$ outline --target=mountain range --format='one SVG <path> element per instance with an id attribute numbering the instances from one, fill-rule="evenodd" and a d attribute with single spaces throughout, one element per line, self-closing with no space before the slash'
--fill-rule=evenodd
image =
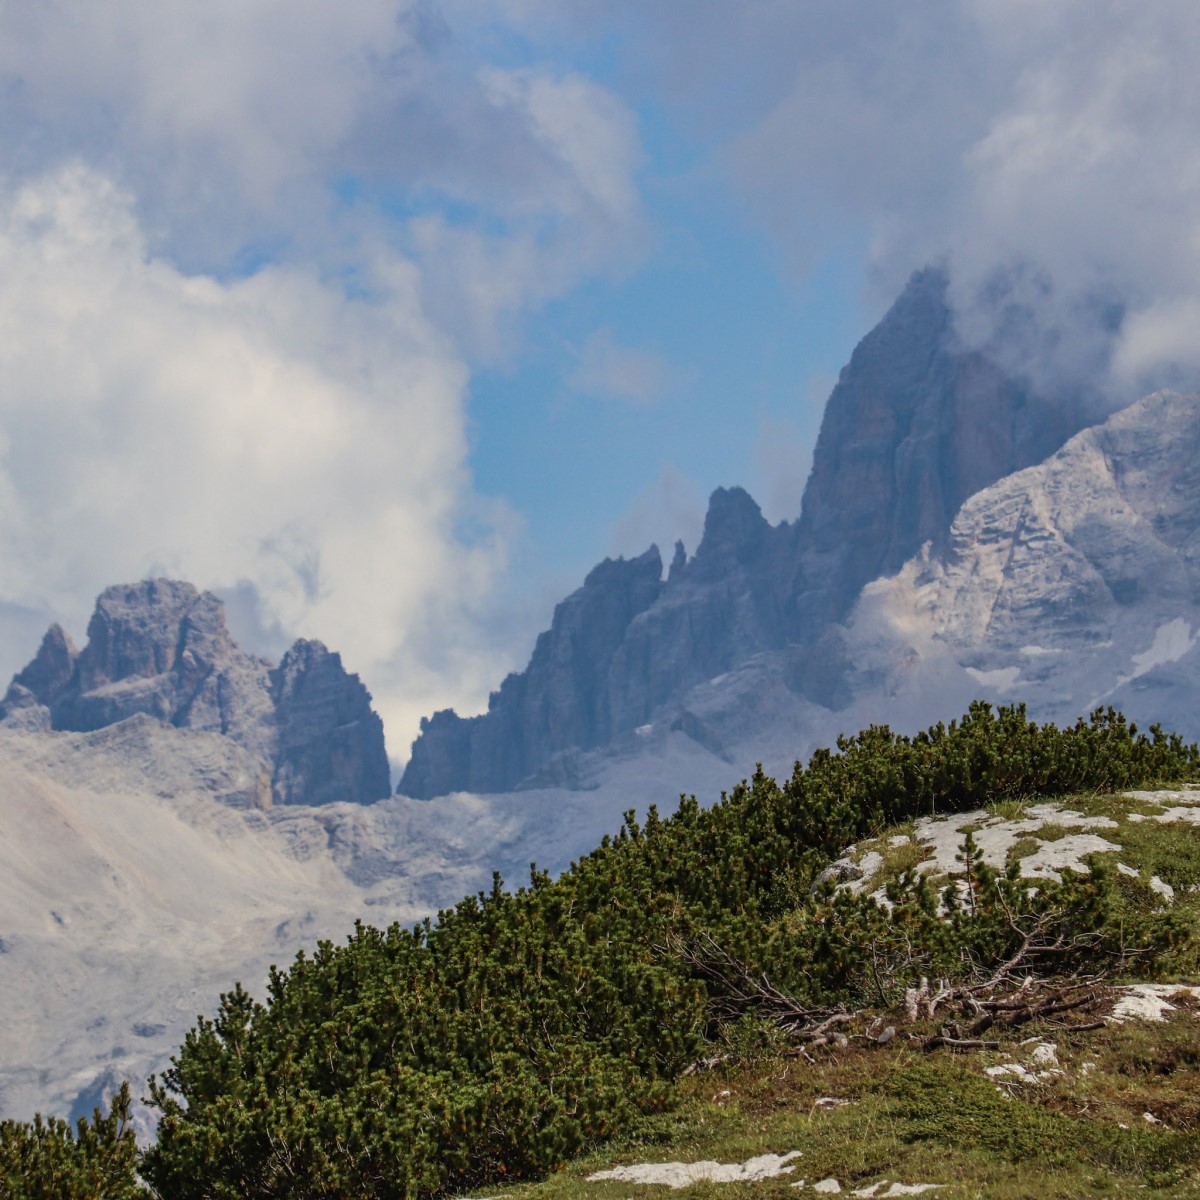
<path id="1" fill-rule="evenodd" d="M 615 828 L 623 809 L 670 804 L 682 789 L 709 801 L 756 764 L 787 774 L 794 759 L 872 721 L 909 729 L 960 713 L 973 698 L 1027 702 L 1035 717 L 1065 722 L 1101 703 L 1196 737 L 1200 730 L 1200 397 L 1160 391 L 1114 413 L 1084 391 L 1048 397 L 999 368 L 997 355 L 960 344 L 941 271 L 922 271 L 855 351 L 829 398 L 798 518 L 772 526 L 742 488 L 715 491 L 695 553 L 678 544 L 666 569 L 659 550 L 599 564 L 557 608 L 524 670 L 503 680 L 483 715 L 432 714 L 392 795 L 382 726 L 362 682 L 319 642 L 299 641 L 274 665 L 235 646 L 218 598 L 179 581 L 152 580 L 109 588 L 99 597 L 82 651 L 55 625 L 0 702 L 0 759 L 6 770 L 0 810 L 0 979 L 10 1018 L 0 1028 L 0 1116 L 87 1109 L 104 1087 L 162 1066 L 194 1018 L 237 978 L 258 989 L 269 964 L 365 919 L 411 921 L 489 883 L 493 867 L 518 884 L 531 859 L 556 871 Z"/>
<path id="2" fill-rule="evenodd" d="M 459 790 L 489 793 L 543 785 L 584 786 L 611 753 L 636 752 L 667 732 L 681 733 L 740 770 L 764 757 L 777 763 L 867 717 L 906 724 L 978 694 L 1027 700 L 1035 711 L 1062 720 L 1100 700 L 1119 699 L 1158 718 L 1165 710 L 1149 694 L 1164 678 L 1144 679 L 1149 663 L 1163 668 L 1196 627 L 1190 551 L 1200 497 L 1192 459 L 1198 410 L 1194 398 L 1159 395 L 1105 422 L 1101 406 L 1081 393 L 1047 399 L 1006 375 L 983 350 L 965 350 L 955 334 L 943 273 L 920 272 L 845 367 L 826 407 L 798 520 L 771 526 L 746 490 L 720 488 L 711 498 L 701 541 L 691 558 L 679 544 L 665 576 L 657 547 L 634 559 L 603 562 L 557 609 L 524 671 L 506 678 L 480 717 L 441 711 L 425 721 L 400 784 L 403 794 L 427 798 Z"/>

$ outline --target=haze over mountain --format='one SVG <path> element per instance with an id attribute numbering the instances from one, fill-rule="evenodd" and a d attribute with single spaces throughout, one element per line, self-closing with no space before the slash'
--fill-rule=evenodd
<path id="1" fill-rule="evenodd" d="M 1196 64 L 1200 11 L 1190 0 L 1018 3 L 1002 0 L 722 5 L 538 0 L 369 0 L 361 6 L 177 0 L 168 19 L 155 6 L 0 5 L 0 83 L 13 102 L 0 113 L 0 363 L 5 525 L 0 531 L 0 671 L 14 673 L 52 618 L 80 639 L 96 595 L 114 581 L 182 577 L 224 598 L 242 648 L 277 661 L 297 637 L 324 639 L 367 681 L 396 751 L 436 708 L 480 713 L 490 688 L 524 660 L 551 607 L 599 558 L 698 545 L 706 498 L 720 483 L 743 482 L 772 522 L 795 520 L 829 380 L 915 267 L 946 262 L 959 339 L 1050 397 L 1083 387 L 1112 409 L 1161 386 L 1194 387 L 1200 271 Z"/>

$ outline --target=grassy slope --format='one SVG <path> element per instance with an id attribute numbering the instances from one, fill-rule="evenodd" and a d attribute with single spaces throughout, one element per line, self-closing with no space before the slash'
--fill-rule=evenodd
<path id="1" fill-rule="evenodd" d="M 752 1183 L 691 1185 L 688 1197 L 798 1197 L 817 1193 L 791 1186 L 798 1180 L 840 1179 L 844 1194 L 883 1180 L 944 1185 L 930 1195 L 952 1200 L 962 1197 L 1200 1196 L 1200 1014 L 1183 1008 L 1163 1023 L 1133 1022 L 1073 1035 L 1047 1025 L 1021 1027 L 998 1052 L 924 1053 L 901 1039 L 884 1048 L 853 1041 L 847 1050 L 826 1052 L 812 1065 L 768 1033 L 744 1024 L 727 1066 L 683 1081 L 681 1106 L 631 1137 L 604 1148 L 545 1181 L 500 1190 L 505 1200 L 620 1200 L 651 1188 L 624 1182 L 587 1183 L 587 1174 L 621 1163 L 712 1160 L 732 1163 L 766 1153 L 804 1152 L 792 1174 Z M 1114 796 L 1073 796 L 1063 806 L 1118 822 L 1103 835 L 1121 848 L 1116 857 L 1142 874 L 1123 882 L 1131 906 L 1158 904 L 1147 882 L 1155 874 L 1176 889 L 1175 913 L 1185 925 L 1200 933 L 1200 827 L 1131 817 L 1156 815 L 1155 806 Z M 1054 1044 L 1062 1072 L 1031 1083 L 993 1080 L 985 1067 L 1018 1061 L 1036 1073 L 1032 1052 L 1038 1037 Z M 993 813 L 1009 820 L 1023 815 L 1021 805 L 1010 802 Z M 898 870 L 911 865 L 912 854 L 898 854 L 887 867 Z M 1182 962 L 1179 982 L 1195 981 L 1195 964 Z M 851 1102 L 835 1108 L 817 1104 L 827 1096 Z M 878 840 L 882 848 L 896 831 L 889 829 Z"/>

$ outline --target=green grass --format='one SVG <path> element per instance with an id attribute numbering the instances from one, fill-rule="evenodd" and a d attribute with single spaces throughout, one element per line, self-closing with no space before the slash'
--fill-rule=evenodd
<path id="1" fill-rule="evenodd" d="M 1035 836 L 1025 836 L 1017 839 L 1008 852 L 1007 862 L 1011 863 L 1035 854 L 1041 847 L 1043 843 Z"/>
<path id="2" fill-rule="evenodd" d="M 870 852 L 879 853 L 882 863 L 858 885 L 860 890 L 870 894 L 889 880 L 897 878 L 905 872 L 932 858 L 933 851 L 916 840 L 916 821 L 908 821 L 889 828 L 880 836 L 862 842 L 857 846 L 856 861 L 861 862 Z M 907 838 L 907 841 L 899 842 L 899 838 Z"/>
<path id="3" fill-rule="evenodd" d="M 986 810 L 989 815 L 1007 821 L 1021 820 L 1028 816 L 1028 811 L 1031 805 L 1040 801 L 1024 797 L 1016 797 L 998 800 L 986 806 Z"/>
<path id="4" fill-rule="evenodd" d="M 1151 820 L 1136 822 L 1123 822 L 1118 830 L 1111 833 L 1113 840 L 1118 841 L 1133 864 L 1149 874 L 1157 875 L 1179 893 L 1188 893 L 1200 889 L 1200 827 L 1186 822 L 1163 823 Z"/>
<path id="5" fill-rule="evenodd" d="M 1000 1053 L 924 1053 L 906 1044 L 883 1048 L 856 1046 L 821 1057 L 815 1065 L 776 1053 L 686 1081 L 680 1109 L 540 1183 L 487 1191 L 510 1200 L 623 1200 L 636 1194 L 665 1194 L 668 1189 L 612 1181 L 588 1183 L 587 1174 L 628 1163 L 712 1160 L 735 1163 L 765 1153 L 804 1152 L 791 1175 L 745 1184 L 696 1183 L 687 1190 L 688 1200 L 798 1197 L 814 1193 L 790 1187 L 798 1179 L 838 1178 L 845 1193 L 881 1180 L 943 1184 L 934 1195 L 950 1200 L 970 1197 L 1078 1200 L 1098 1196 L 1200 1197 L 1200 1023 L 1195 1013 L 1181 1012 L 1159 1025 L 1133 1024 L 1075 1036 L 1047 1030 L 1046 1037 L 1056 1042 L 1064 1073 L 1034 1085 L 999 1085 L 983 1072 L 992 1062 L 1029 1061 L 1029 1048 L 1014 1044 Z M 823 1109 L 816 1101 L 829 1096 L 851 1101 L 846 1107 Z M 1142 1115 L 1149 1110 L 1162 1124 L 1152 1125 Z"/>
<path id="6" fill-rule="evenodd" d="M 1072 834 L 1083 832 L 1082 826 L 1076 825 L 1067 825 L 1054 821 L 1048 821 L 1041 825 L 1032 835 L 1042 842 L 1050 842 L 1059 840 Z"/>

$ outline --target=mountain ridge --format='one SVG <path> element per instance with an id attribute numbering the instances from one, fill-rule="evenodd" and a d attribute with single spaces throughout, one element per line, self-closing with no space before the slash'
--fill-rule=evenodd
<path id="1" fill-rule="evenodd" d="M 520 882 L 532 858 L 553 874 L 618 830 L 623 812 L 667 805 L 682 791 L 711 800 L 761 762 L 769 773 L 787 779 L 795 762 L 847 731 L 883 724 L 912 733 L 981 698 L 1008 703 L 1026 698 L 1036 719 L 1072 723 L 1094 700 L 1126 708 L 1141 725 L 1156 719 L 1190 737 L 1200 735 L 1200 541 L 1200 398 L 1158 392 L 1105 421 L 1094 420 L 1037 461 L 981 487 L 946 518 L 946 499 L 965 484 L 946 464 L 973 439 L 964 381 L 991 370 L 958 353 L 925 281 L 917 288 L 928 353 L 907 377 L 952 379 L 923 404 L 916 383 L 890 433 L 844 459 L 932 472 L 940 504 L 912 504 L 903 519 L 861 526 L 872 552 L 834 570 L 836 545 L 804 560 L 797 531 L 815 527 L 820 504 L 774 527 L 743 488 L 718 489 L 694 555 L 677 546 L 666 572 L 659 550 L 596 566 L 537 642 L 530 669 L 504 681 L 498 714 L 469 719 L 438 713 L 421 740 L 430 797 L 458 770 L 434 803 L 400 794 L 370 802 L 344 782 L 371 776 L 364 763 L 384 761 L 382 733 L 361 682 L 318 642 L 297 642 L 277 666 L 236 649 L 217 600 L 186 584 L 152 580 L 106 590 L 82 651 L 53 626 L 0 705 L 0 759 L 7 764 L 5 870 L 0 871 L 0 972 L 12 1017 L 0 1078 L 0 1112 L 85 1108 L 113 1070 L 137 1077 L 162 1063 L 193 1015 L 235 976 L 261 981 L 269 962 L 348 927 L 355 916 L 415 921 L 488 886 L 494 868 Z M 861 417 L 886 400 L 878 341 L 865 357 L 879 384 L 862 385 L 863 362 L 839 383 L 838 402 Z M 829 568 L 829 611 L 799 631 L 782 597 L 802 598 L 794 580 Z M 1033 453 L 1020 431 L 1032 412 L 1014 389 L 1004 424 L 1013 454 Z M 924 537 L 894 572 L 873 578 L 847 599 L 848 580 L 898 555 Z M 816 457 L 838 463 L 836 427 Z M 1057 599 L 1061 629 L 1036 604 Z M 43 992 L 60 998 L 49 1015 Z"/>
<path id="2" fill-rule="evenodd" d="M 391 789 L 382 725 L 358 676 L 345 671 L 339 655 L 316 641 L 296 641 L 277 667 L 238 648 L 226 627 L 223 601 L 182 581 L 154 579 L 107 588 L 97 599 L 84 648 L 78 651 L 59 624 L 50 626 L 33 660 L 15 676 L 0 705 L 0 723 L 31 730 L 87 732 L 109 727 L 141 713 L 182 729 L 219 733 L 254 755 L 260 762 L 259 804 L 319 804 L 348 799 L 365 804 L 386 797 Z"/>
<path id="3" fill-rule="evenodd" d="M 1087 407 L 1075 399 L 1049 401 L 1003 372 L 984 351 L 964 348 L 955 335 L 944 271 L 918 271 L 886 315 L 855 349 L 826 405 L 799 516 L 773 527 L 744 488 L 718 488 L 711 497 L 700 544 L 690 559 L 679 544 L 665 580 L 657 547 L 632 560 L 608 560 L 557 608 L 525 671 L 511 674 L 490 698 L 486 714 L 465 719 L 446 709 L 423 721 L 398 791 L 422 799 L 457 790 L 497 792 L 553 781 L 569 785 L 579 777 L 577 759 L 659 720 L 698 729 L 679 708 L 688 692 L 765 654 L 787 657 L 778 680 L 800 700 L 843 694 L 828 632 L 848 615 L 864 586 L 899 569 L 927 543 L 944 545 L 954 516 L 968 496 L 1054 452 L 1087 421 Z M 631 614 L 614 649 L 608 630 L 593 647 L 572 614 L 608 603 L 599 593 L 601 580 L 624 578 L 624 572 L 644 572 L 644 604 Z M 561 713 L 583 714 L 599 695 L 599 716 L 563 734 Z"/>

